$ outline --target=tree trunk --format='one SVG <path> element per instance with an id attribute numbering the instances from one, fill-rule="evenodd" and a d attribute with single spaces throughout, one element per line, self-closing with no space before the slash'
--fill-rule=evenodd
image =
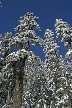
<path id="1" fill-rule="evenodd" d="M 13 108 L 21 108 L 22 104 L 22 100 L 23 90 L 23 78 L 24 72 L 23 74 L 24 71 L 25 61 L 27 57 L 27 55 L 24 59 L 22 58 L 17 67 L 18 67 L 18 70 L 16 76 L 16 82 L 13 95 Z"/>
<path id="2" fill-rule="evenodd" d="M 16 76 L 16 82 L 14 91 L 13 100 L 13 108 L 21 108 L 22 104 L 22 99 L 23 87 L 23 76 L 19 70 L 19 74 L 17 75 Z"/>

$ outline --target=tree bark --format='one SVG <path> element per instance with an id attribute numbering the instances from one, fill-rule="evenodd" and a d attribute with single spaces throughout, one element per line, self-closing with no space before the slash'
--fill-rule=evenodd
<path id="1" fill-rule="evenodd" d="M 13 95 L 13 108 L 21 108 L 22 104 L 22 100 L 23 90 L 23 75 L 25 63 L 25 61 L 27 57 L 27 56 L 23 59 L 21 59 L 17 67 L 18 67 L 18 70 L 16 76 L 16 82 Z"/>
<path id="2" fill-rule="evenodd" d="M 21 108 L 22 104 L 22 99 L 23 87 L 23 76 L 19 70 L 19 74 L 17 75 L 16 76 L 16 82 L 14 91 L 13 100 L 13 108 Z"/>

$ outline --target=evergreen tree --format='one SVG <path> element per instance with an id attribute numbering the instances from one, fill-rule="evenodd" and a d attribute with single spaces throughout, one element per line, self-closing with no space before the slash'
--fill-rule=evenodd
<path id="1" fill-rule="evenodd" d="M 64 91 L 68 94 L 66 95 L 65 93 L 63 99 L 64 103 L 64 107 L 66 107 L 66 106 L 70 108 L 72 107 L 72 27 L 70 26 L 71 25 L 66 22 L 63 22 L 62 19 L 56 19 L 56 25 L 55 23 L 56 30 L 55 28 L 57 35 L 56 37 L 61 39 L 61 42 L 64 42 L 64 46 L 68 49 L 68 51 L 65 56 L 66 63 L 67 65 L 66 64 L 67 68 L 67 71 L 65 71 L 64 78 L 61 79 L 65 80 L 66 84 L 65 86 L 64 84 L 65 90 Z"/>
<path id="2" fill-rule="evenodd" d="M 12 73 L 13 74 L 14 78 L 13 78 L 15 82 L 14 82 L 14 85 L 15 86 L 13 91 L 12 98 L 13 98 L 13 107 L 17 108 L 16 107 L 18 108 L 19 107 L 20 108 L 22 104 L 22 95 L 24 94 L 22 92 L 23 92 L 23 75 L 24 75 L 24 66 L 25 66 L 25 61 L 26 61 L 27 57 L 30 57 L 33 56 L 33 54 L 31 54 L 32 52 L 29 52 L 27 51 L 29 48 L 30 47 L 30 43 L 31 45 L 34 45 L 39 43 L 40 45 L 42 45 L 42 39 L 41 38 L 39 38 L 39 36 L 36 36 L 35 30 L 32 29 L 39 29 L 39 25 L 36 23 L 37 17 L 36 16 L 34 17 L 32 16 L 32 13 L 30 13 L 28 12 L 26 15 L 22 17 L 23 18 L 23 20 L 20 20 L 21 23 L 20 23 L 21 24 L 16 27 L 16 32 L 17 30 L 20 30 L 20 33 L 17 33 L 15 34 L 15 37 L 12 37 L 12 39 L 9 38 L 9 36 L 12 36 L 7 33 L 7 35 L 5 36 L 5 38 L 4 38 L 4 42 L 5 40 L 8 42 L 6 44 L 8 45 L 4 47 L 5 48 L 6 47 L 7 49 L 12 47 L 15 47 L 18 46 L 18 49 L 20 50 L 14 53 L 14 52 L 7 55 L 7 53 L 5 52 L 4 56 L 3 57 L 4 57 L 4 60 L 3 61 L 5 62 L 5 66 L 2 68 L 2 73 L 4 73 L 4 70 L 6 71 L 5 73 L 8 74 L 8 76 L 11 76 L 11 73 L 10 73 L 11 71 L 9 73 L 7 72 L 8 71 L 8 68 L 11 69 L 11 66 L 14 69 Z M 5 39 L 8 38 L 8 40 Z M 6 69 L 5 69 L 5 66 L 6 66 Z M 3 41 L 1 41 L 2 43 Z M 9 42 L 8 41 L 9 40 Z M 33 42 L 33 41 L 35 41 Z M 33 43 L 35 43 L 33 44 Z M 2 54 L 2 52 L 1 53 Z M 10 66 L 8 67 L 8 66 Z M 6 70 L 7 69 L 7 71 Z M 9 53 L 9 52 L 8 52 Z M 6 55 L 5 54 L 6 54 Z M 10 68 L 9 68 L 10 67 Z M 9 87 L 8 87 L 9 88 Z"/>
<path id="3" fill-rule="evenodd" d="M 57 75 L 58 77 L 57 69 L 59 66 L 59 61 L 58 50 L 57 50 L 59 46 L 57 45 L 56 40 L 55 41 L 53 35 L 55 34 L 51 31 L 53 30 L 46 29 L 46 31 L 44 37 L 45 37 L 44 44 L 44 49 L 43 50 L 45 54 L 46 59 L 45 60 L 44 65 L 45 71 L 44 71 L 47 82 L 48 89 L 49 93 L 48 95 L 49 101 L 49 106 L 48 107 L 50 108 L 52 106 L 53 108 L 52 102 L 54 102 L 54 98 L 55 98 L 53 95 L 54 91 L 55 93 L 56 86 L 55 88 L 57 81 Z"/>

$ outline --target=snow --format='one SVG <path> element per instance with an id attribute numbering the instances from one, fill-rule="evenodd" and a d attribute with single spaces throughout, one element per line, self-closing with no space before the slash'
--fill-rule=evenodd
<path id="1" fill-rule="evenodd" d="M 63 88 L 59 88 L 56 92 L 63 91 L 64 89 Z"/>

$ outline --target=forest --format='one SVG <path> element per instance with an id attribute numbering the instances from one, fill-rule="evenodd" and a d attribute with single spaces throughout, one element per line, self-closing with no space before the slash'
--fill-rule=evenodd
<path id="1" fill-rule="evenodd" d="M 56 19 L 55 26 L 54 24 L 55 30 L 55 34 L 52 30 L 48 29 L 45 30 L 44 39 L 38 36 L 37 35 L 36 30 L 40 31 L 40 27 L 37 21 L 40 17 L 34 16 L 32 12 L 27 12 L 24 16 L 20 17 L 20 20 L 18 20 L 19 24 L 15 29 L 15 36 L 12 35 L 12 32 L 6 32 L 4 36 L 0 33 L 0 108 L 72 108 L 72 29 L 71 25 L 61 19 Z M 43 50 L 45 54 L 45 61 L 42 61 L 41 58 L 32 51 L 29 50 L 31 46 L 38 47 L 39 47 L 39 44 Z M 62 56 L 59 51 L 59 46 L 56 41 L 59 41 L 62 42 L 67 50 L 65 57 Z M 12 48 L 15 48 L 18 47 L 18 51 L 14 52 L 12 52 Z M 0 1 L 0 5 L 3 9 L 1 1 Z M 54 36 L 55 35 L 57 40 L 55 40 Z"/>

